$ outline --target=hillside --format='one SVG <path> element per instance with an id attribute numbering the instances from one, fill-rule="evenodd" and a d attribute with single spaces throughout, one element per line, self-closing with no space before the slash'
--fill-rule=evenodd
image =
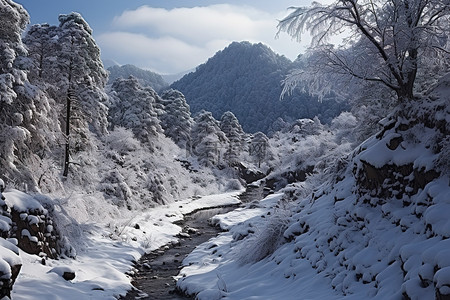
<path id="1" fill-rule="evenodd" d="M 168 84 L 161 75 L 158 74 L 151 71 L 141 69 L 133 65 L 128 64 L 123 66 L 114 65 L 108 68 L 109 74 L 109 79 L 108 83 L 112 83 L 116 78 L 122 78 L 126 79 L 131 76 L 137 78 L 139 82 L 142 86 L 147 86 L 151 87 L 156 91 L 160 91 L 166 88 Z"/>
<path id="2" fill-rule="evenodd" d="M 248 42 L 234 42 L 223 50 L 218 52 L 205 63 L 197 67 L 196 71 L 188 74 L 170 86 L 180 91 L 184 94 L 193 114 L 205 109 L 212 112 L 216 120 L 226 111 L 232 111 L 240 121 L 244 130 L 252 133 L 258 131 L 269 132 L 273 123 L 280 117 L 287 121 L 303 118 L 312 118 L 317 115 L 322 122 L 327 123 L 334 117 L 338 115 L 341 110 L 345 109 L 345 105 L 338 105 L 335 101 L 327 100 L 320 102 L 303 93 L 298 91 L 292 96 L 284 98 L 280 103 L 280 96 L 282 89 L 281 82 L 294 65 L 290 60 L 283 56 L 277 55 L 269 48 L 262 44 L 252 44 Z"/>
<path id="3" fill-rule="evenodd" d="M 448 299 L 450 292 L 450 230 L 448 217 L 450 212 L 449 159 L 450 110 L 448 106 L 450 93 L 450 73 L 432 91 L 421 98 L 402 105 L 382 122 L 383 129 L 361 144 L 347 156 L 336 162 L 335 170 L 319 182 L 295 183 L 280 193 L 268 197 L 257 205 L 253 203 L 245 210 L 230 213 L 214 218 L 227 232 L 197 248 L 184 262 L 185 266 L 180 272 L 178 285 L 181 290 L 200 299 L 298 299 L 299 294 L 304 299 L 410 299 Z M 314 188 L 313 194 L 305 195 L 304 189 L 310 183 Z"/>

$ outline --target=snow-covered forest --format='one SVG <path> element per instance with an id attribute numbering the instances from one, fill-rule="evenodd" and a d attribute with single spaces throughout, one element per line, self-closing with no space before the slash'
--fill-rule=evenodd
<path id="1" fill-rule="evenodd" d="M 312 35 L 311 47 L 293 63 L 263 45 L 236 41 L 169 87 L 160 75 L 129 65 L 105 68 L 92 29 L 80 13 L 60 14 L 58 25 L 32 24 L 26 9 L 11 0 L 0 1 L 0 299 L 118 299 L 136 288 L 131 284 L 138 272 L 136 263 L 145 253 L 167 249 L 197 231 L 180 226 L 186 215 L 202 209 L 239 205 L 235 210 L 214 216 L 210 222 L 224 231 L 216 237 L 200 245 L 182 261 L 175 289 L 181 295 L 203 299 L 446 299 L 450 298 L 450 5 L 449 0 L 402 0 L 382 1 L 336 0 L 330 4 L 296 8 L 278 23 L 278 30 L 300 40 L 306 30 Z M 243 203 L 243 191 L 257 190 L 261 193 L 249 203 Z M 329 39 L 340 32 L 347 35 L 338 45 L 331 44 Z M 141 291 L 140 298 L 154 299 Z"/>
<path id="2" fill-rule="evenodd" d="M 185 95 L 193 113 L 203 110 L 211 111 L 214 117 L 218 118 L 227 111 L 232 111 L 241 122 L 243 127 L 247 132 L 254 133 L 260 131 L 267 134 L 282 129 L 276 126 L 281 122 L 291 122 L 300 118 L 313 118 L 317 115 L 323 123 L 328 123 L 341 112 L 349 109 L 346 99 L 338 99 L 331 94 L 319 101 L 300 87 L 289 95 L 285 95 L 281 104 L 279 100 L 282 89 L 281 82 L 290 72 L 303 64 L 303 59 L 301 55 L 293 62 L 283 56 L 277 55 L 267 46 L 261 43 L 255 44 L 248 42 L 233 42 L 223 50 L 219 51 L 205 63 L 197 67 L 195 71 L 188 74 L 172 84 L 171 87 L 179 90 Z"/>

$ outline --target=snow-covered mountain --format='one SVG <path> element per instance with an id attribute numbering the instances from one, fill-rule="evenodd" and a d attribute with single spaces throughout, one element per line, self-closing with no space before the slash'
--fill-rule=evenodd
<path id="1" fill-rule="evenodd" d="M 347 107 L 328 98 L 321 102 L 297 90 L 292 96 L 287 96 L 280 102 L 280 96 L 282 89 L 281 82 L 295 64 L 285 57 L 276 54 L 268 47 L 262 44 L 252 44 L 248 42 L 234 42 L 223 50 L 218 52 L 205 63 L 197 67 L 196 71 L 188 74 L 171 85 L 172 88 L 179 90 L 183 93 L 194 114 L 203 109 L 210 111 L 217 120 L 225 111 L 232 111 L 240 121 L 245 131 L 250 132 L 262 131 L 267 133 L 271 130 L 271 126 L 279 117 L 287 121 L 291 121 L 301 118 L 312 118 L 317 115 L 322 122 L 327 123 Z"/>
<path id="2" fill-rule="evenodd" d="M 130 64 L 120 66 L 116 65 L 111 66 L 107 69 L 109 72 L 109 83 L 111 83 L 118 78 L 122 78 L 126 79 L 132 76 L 138 79 L 139 83 L 143 86 L 147 86 L 151 87 L 156 91 L 160 91 L 168 87 L 168 83 L 165 80 L 161 75 L 151 71 L 142 69 Z"/>

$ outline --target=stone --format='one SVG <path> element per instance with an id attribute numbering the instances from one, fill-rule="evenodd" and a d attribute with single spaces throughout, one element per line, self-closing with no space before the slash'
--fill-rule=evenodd
<path id="1" fill-rule="evenodd" d="M 73 280 L 76 276 L 75 272 L 66 272 L 68 271 L 64 272 L 62 276 L 64 279 L 68 281 Z"/>

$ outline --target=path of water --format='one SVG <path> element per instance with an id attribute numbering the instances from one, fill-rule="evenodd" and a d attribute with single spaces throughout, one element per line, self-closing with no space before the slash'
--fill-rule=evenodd
<path id="1" fill-rule="evenodd" d="M 178 294 L 176 290 L 176 281 L 172 278 L 179 273 L 183 259 L 199 245 L 220 233 L 220 228 L 212 226 L 209 222 L 210 218 L 215 215 L 225 213 L 236 208 L 237 206 L 225 207 L 201 210 L 185 216 L 184 220 L 177 224 L 183 227 L 183 231 L 179 238 L 179 243 L 172 245 L 165 246 L 161 248 L 143 256 L 135 266 L 138 271 L 133 278 L 133 284 L 136 288 L 120 299 L 126 300 L 137 299 L 149 299 L 162 300 L 169 299 L 173 300 L 182 299 L 189 299 L 188 297 Z M 248 188 L 245 192 L 240 195 L 240 199 L 244 203 L 262 199 L 263 191 L 261 188 Z"/>

